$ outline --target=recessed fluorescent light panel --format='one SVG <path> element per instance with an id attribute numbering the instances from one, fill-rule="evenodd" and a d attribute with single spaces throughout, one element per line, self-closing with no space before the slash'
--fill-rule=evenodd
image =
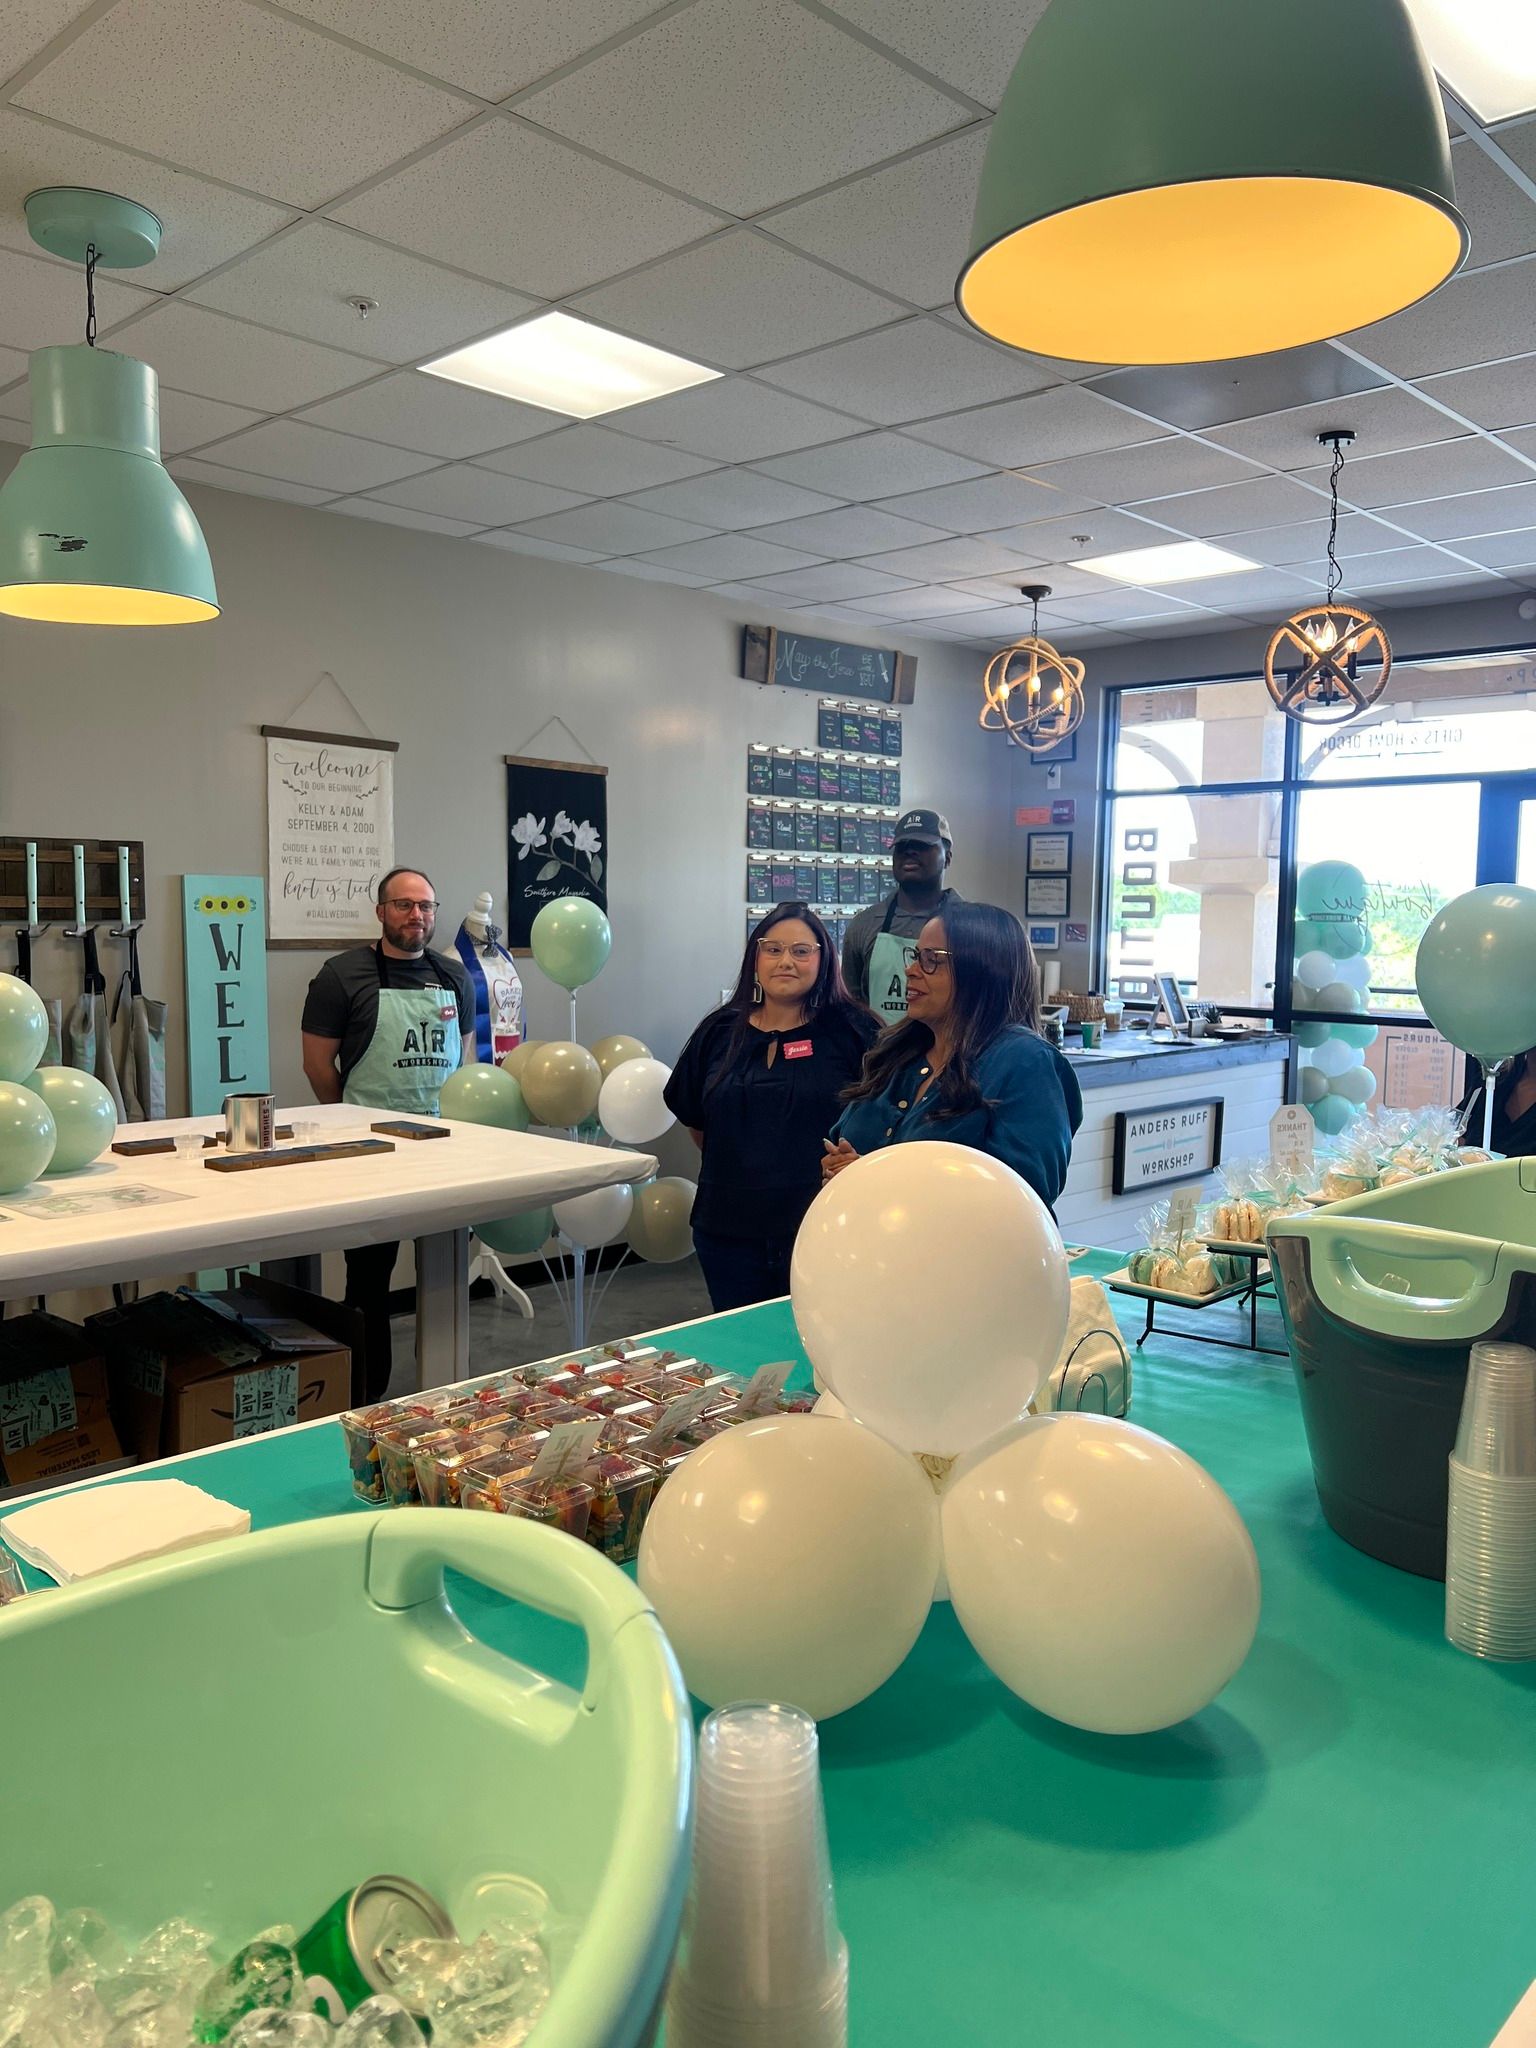
<path id="1" fill-rule="evenodd" d="M 723 374 L 640 341 L 596 326 L 556 310 L 500 332 L 421 366 L 428 374 L 576 418 L 590 419 L 713 380 Z"/>
<path id="2" fill-rule="evenodd" d="M 1450 90 L 1482 120 L 1490 123 L 1536 110 L 1536 11 L 1531 0 L 1409 0 L 1409 9 L 1431 62 Z"/>
<path id="3" fill-rule="evenodd" d="M 1075 560 L 1071 566 L 1126 584 L 1158 587 L 1177 582 L 1253 569 L 1259 564 L 1204 541 L 1184 541 Z"/>

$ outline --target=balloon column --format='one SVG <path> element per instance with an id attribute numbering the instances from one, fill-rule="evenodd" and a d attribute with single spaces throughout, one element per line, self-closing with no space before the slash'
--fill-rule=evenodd
<path id="1" fill-rule="evenodd" d="M 638 1572 L 694 1692 L 710 1704 L 751 1697 L 782 1700 L 824 1717 L 854 1706 L 897 1670 L 918 1635 L 943 1573 L 958 1620 L 977 1652 L 1007 1687 L 1044 1713 L 1081 1728 L 1126 1735 L 1168 1726 L 1204 1708 L 1243 1664 L 1258 1624 L 1260 1586 L 1252 1543 L 1232 1503 L 1206 1472 L 1175 1447 L 1116 1417 L 1026 1411 L 1063 1345 L 1070 1298 L 1065 1254 L 1049 1211 L 1008 1167 L 965 1147 L 939 1142 L 888 1148 L 845 1168 L 812 1203 L 794 1250 L 791 1299 L 804 1346 L 830 1394 L 816 1412 L 737 1426 L 694 1451 L 654 1505 L 642 1539 Z"/>
<path id="2" fill-rule="evenodd" d="M 589 1049 L 576 1040 L 577 992 L 600 972 L 611 952 L 611 928 L 602 907 L 585 897 L 569 896 L 546 903 L 532 922 L 530 943 L 536 965 L 569 996 L 570 1037 L 563 1040 L 524 1040 L 495 1067 L 470 1065 L 451 1076 L 440 1094 L 443 1116 L 521 1131 L 536 1123 L 580 1142 L 644 1146 L 662 1135 L 675 1121 L 662 1096 L 671 1072 L 640 1039 L 625 1033 L 608 1034 Z M 654 1177 L 642 1186 L 609 1185 L 527 1214 L 487 1221 L 475 1228 L 482 1245 L 500 1257 L 539 1256 L 553 1239 L 565 1258 L 560 1268 L 544 1262 L 569 1324 L 573 1345 L 581 1345 L 599 1299 L 596 1266 L 588 1272 L 587 1255 L 627 1235 L 626 1252 L 658 1263 L 683 1258 L 692 1251 L 690 1220 L 695 1187 L 688 1179 Z"/>
<path id="3" fill-rule="evenodd" d="M 1363 872 L 1350 863 L 1330 859 L 1307 866 L 1298 874 L 1292 1005 L 1301 1018 L 1295 1033 L 1302 1050 L 1298 1090 L 1320 1133 L 1337 1136 L 1376 1094 L 1376 1075 L 1364 1064 L 1365 1052 L 1379 1036 L 1375 1024 L 1305 1022 L 1306 1011 L 1365 1012 L 1369 1000 L 1371 935 L 1366 919 L 1368 888 Z"/>
<path id="4" fill-rule="evenodd" d="M 1416 959 L 1416 985 L 1426 1015 L 1447 1040 L 1478 1059 L 1491 1079 L 1484 1095 L 1483 1144 L 1489 1144 L 1493 1094 L 1499 1069 L 1510 1059 L 1536 1045 L 1536 890 L 1512 883 L 1482 885 L 1452 900 L 1440 910 L 1423 933 Z"/>

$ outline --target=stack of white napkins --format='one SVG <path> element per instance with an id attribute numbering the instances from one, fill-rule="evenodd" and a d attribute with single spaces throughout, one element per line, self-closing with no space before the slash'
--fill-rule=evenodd
<path id="1" fill-rule="evenodd" d="M 20 1558 L 64 1584 L 219 1538 L 249 1532 L 251 1514 L 178 1479 L 127 1482 L 66 1494 L 22 1508 L 0 1519 L 0 1535 Z"/>

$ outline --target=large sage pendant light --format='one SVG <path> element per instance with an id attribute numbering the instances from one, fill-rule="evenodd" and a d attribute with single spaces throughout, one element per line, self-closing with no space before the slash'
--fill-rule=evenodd
<path id="1" fill-rule="evenodd" d="M 1088 362 L 1143 364 L 1216 361 L 1314 342 L 1391 315 L 1429 293 L 1457 269 L 1468 240 L 1454 203 L 1449 144 L 1435 76 L 1402 0 L 1053 0 L 1027 40 L 993 124 L 976 205 L 970 256 L 956 287 L 960 311 L 988 337 L 1042 354 Z"/>
<path id="2" fill-rule="evenodd" d="M 0 613 L 58 623 L 155 626 L 210 620 L 220 611 L 209 555 L 195 515 L 160 461 L 157 377 L 149 364 L 95 345 L 94 276 L 97 264 L 128 268 L 149 261 L 158 249 L 162 224 L 144 208 L 114 194 L 54 187 L 29 196 L 26 217 L 34 240 L 51 253 L 84 263 L 86 274 L 86 342 L 42 348 L 29 358 L 33 442 L 0 490 Z"/>

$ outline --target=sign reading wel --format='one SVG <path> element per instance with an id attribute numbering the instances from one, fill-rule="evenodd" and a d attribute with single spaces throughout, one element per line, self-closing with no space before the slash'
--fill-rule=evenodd
<path id="1" fill-rule="evenodd" d="M 266 1092 L 270 1087 L 264 885 L 258 876 L 183 876 L 184 948 L 187 1004 L 189 1107 L 194 1116 L 218 1113 L 230 1092 Z"/>
<path id="2" fill-rule="evenodd" d="M 1152 1186 L 1202 1177 L 1220 1163 L 1224 1101 L 1216 1098 L 1119 1112 L 1115 1115 L 1112 1193 L 1136 1193 Z"/>

